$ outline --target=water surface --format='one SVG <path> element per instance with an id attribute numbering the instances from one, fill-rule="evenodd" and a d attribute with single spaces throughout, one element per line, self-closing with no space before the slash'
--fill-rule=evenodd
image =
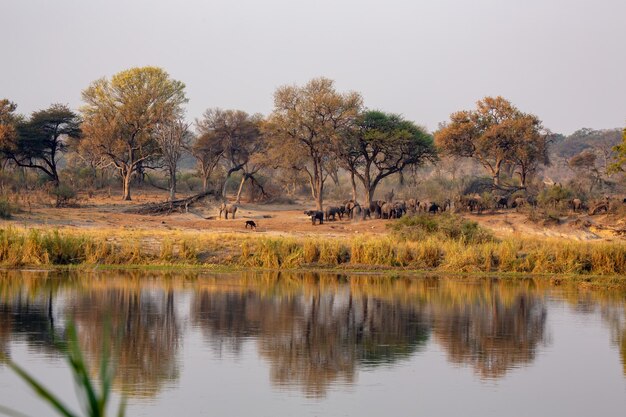
<path id="1" fill-rule="evenodd" d="M 217 275 L 201 273 L 155 273 L 137 272 L 60 273 L 32 272 L 0 272 L 0 350 L 35 374 L 77 409 L 72 379 L 53 339 L 62 336 L 69 320 L 75 321 L 81 343 L 96 372 L 107 322 L 117 346 L 114 356 L 119 368 L 114 391 L 128 398 L 128 416 L 206 415 L 211 416 L 540 416 L 623 416 L 626 405 L 626 297 L 621 293 L 584 292 L 574 288 L 551 287 L 544 282 L 530 279 L 513 282 L 422 277 L 388 278 L 379 276 L 260 273 Z M 35 416 L 53 415 L 8 368 L 0 363 L 0 403 Z"/>

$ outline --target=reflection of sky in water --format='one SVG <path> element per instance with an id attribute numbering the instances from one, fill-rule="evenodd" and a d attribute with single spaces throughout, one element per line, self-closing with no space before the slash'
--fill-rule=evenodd
<path id="1" fill-rule="evenodd" d="M 112 323 L 125 329 L 119 384 L 130 395 L 129 416 L 214 415 L 312 415 L 476 415 L 557 416 L 622 415 L 626 400 L 626 380 L 619 352 L 625 335 L 624 301 L 524 284 L 470 285 L 444 280 L 426 285 L 418 280 L 352 286 L 308 283 L 286 287 L 262 285 L 249 280 L 232 285 L 229 281 L 199 282 L 187 285 L 115 280 L 108 285 L 61 286 L 52 291 L 54 325 L 61 329 L 64 315 L 76 311 L 82 340 L 91 356 L 97 357 L 98 335 L 102 328 L 103 311 L 112 311 Z M 15 292 L 0 279 L 0 340 L 15 360 L 29 368 L 72 403 L 73 389 L 68 372 L 40 328 L 49 318 L 49 289 L 45 283 Z M 51 415 L 5 367 L 0 367 L 0 402 L 38 416 Z M 15 328 L 16 319 L 33 323 L 26 333 Z"/>

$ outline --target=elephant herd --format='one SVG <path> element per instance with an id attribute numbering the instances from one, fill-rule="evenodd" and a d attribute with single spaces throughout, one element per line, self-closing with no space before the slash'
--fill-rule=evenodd
<path id="1" fill-rule="evenodd" d="M 455 207 L 460 211 L 466 211 L 472 213 L 476 213 L 480 214 L 487 209 L 494 207 L 497 209 L 504 209 L 513 208 L 518 209 L 527 206 L 536 207 L 538 201 L 533 196 L 523 197 L 494 196 L 492 201 L 485 200 L 483 197 L 477 194 L 471 194 L 459 196 L 455 202 Z"/>
<path id="2" fill-rule="evenodd" d="M 451 201 L 447 199 L 441 202 L 423 201 L 419 201 L 415 199 L 393 201 L 377 200 L 373 201 L 368 205 L 363 206 L 354 200 L 350 200 L 344 201 L 342 205 L 336 206 L 329 206 L 324 211 L 314 210 L 308 210 L 303 213 L 310 217 L 313 225 L 317 224 L 323 224 L 324 221 L 331 221 L 347 219 L 354 220 L 379 219 L 394 219 L 399 218 L 407 214 L 426 213 L 437 214 L 450 209 L 451 205 Z"/>

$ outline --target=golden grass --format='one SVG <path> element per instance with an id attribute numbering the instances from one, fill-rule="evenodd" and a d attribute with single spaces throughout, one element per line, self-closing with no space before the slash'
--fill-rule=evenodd
<path id="1" fill-rule="evenodd" d="M 37 230 L 7 228 L 0 230 L 0 265 L 7 267 L 70 265 L 221 265 L 276 269 L 293 269 L 305 267 L 337 267 L 354 269 L 378 267 L 449 272 L 489 272 L 556 274 L 626 275 L 626 244 L 619 242 L 577 242 L 555 239 L 509 239 L 472 244 L 435 235 L 416 241 L 398 239 L 391 236 L 323 239 L 319 237 L 264 237 L 222 233 L 103 230 L 94 231 L 76 230 Z"/>

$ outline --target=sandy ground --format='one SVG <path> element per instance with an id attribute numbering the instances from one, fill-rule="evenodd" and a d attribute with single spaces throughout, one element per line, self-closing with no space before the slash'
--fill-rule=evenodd
<path id="1" fill-rule="evenodd" d="M 25 207 L 9 221 L 0 221 L 2 226 L 13 225 L 19 227 L 33 228 L 110 229 L 161 231 L 167 230 L 225 232 L 288 236 L 318 235 L 322 237 L 355 236 L 366 234 L 386 234 L 389 220 L 350 221 L 346 219 L 326 222 L 322 225 L 312 226 L 309 217 L 303 214 L 304 210 L 312 208 L 310 204 L 302 203 L 290 205 L 269 204 L 265 205 L 241 203 L 235 219 L 218 219 L 217 202 L 201 203 L 191 208 L 188 213 L 176 213 L 165 216 L 130 214 L 128 210 L 149 202 L 161 202 L 164 198 L 163 193 L 137 191 L 132 202 L 121 202 L 117 196 L 80 197 L 77 207 L 59 209 L 40 203 Z M 561 219 L 560 224 L 541 225 L 530 221 L 526 214 L 512 210 L 502 210 L 494 213 L 477 214 L 463 214 L 467 218 L 473 220 L 490 229 L 499 237 L 518 236 L 571 239 L 576 240 L 604 240 L 618 238 L 614 229 L 626 228 L 624 220 L 609 216 L 570 215 Z M 256 232 L 245 228 L 245 220 L 254 220 L 258 226 Z M 335 202 L 329 201 L 330 206 Z"/>

